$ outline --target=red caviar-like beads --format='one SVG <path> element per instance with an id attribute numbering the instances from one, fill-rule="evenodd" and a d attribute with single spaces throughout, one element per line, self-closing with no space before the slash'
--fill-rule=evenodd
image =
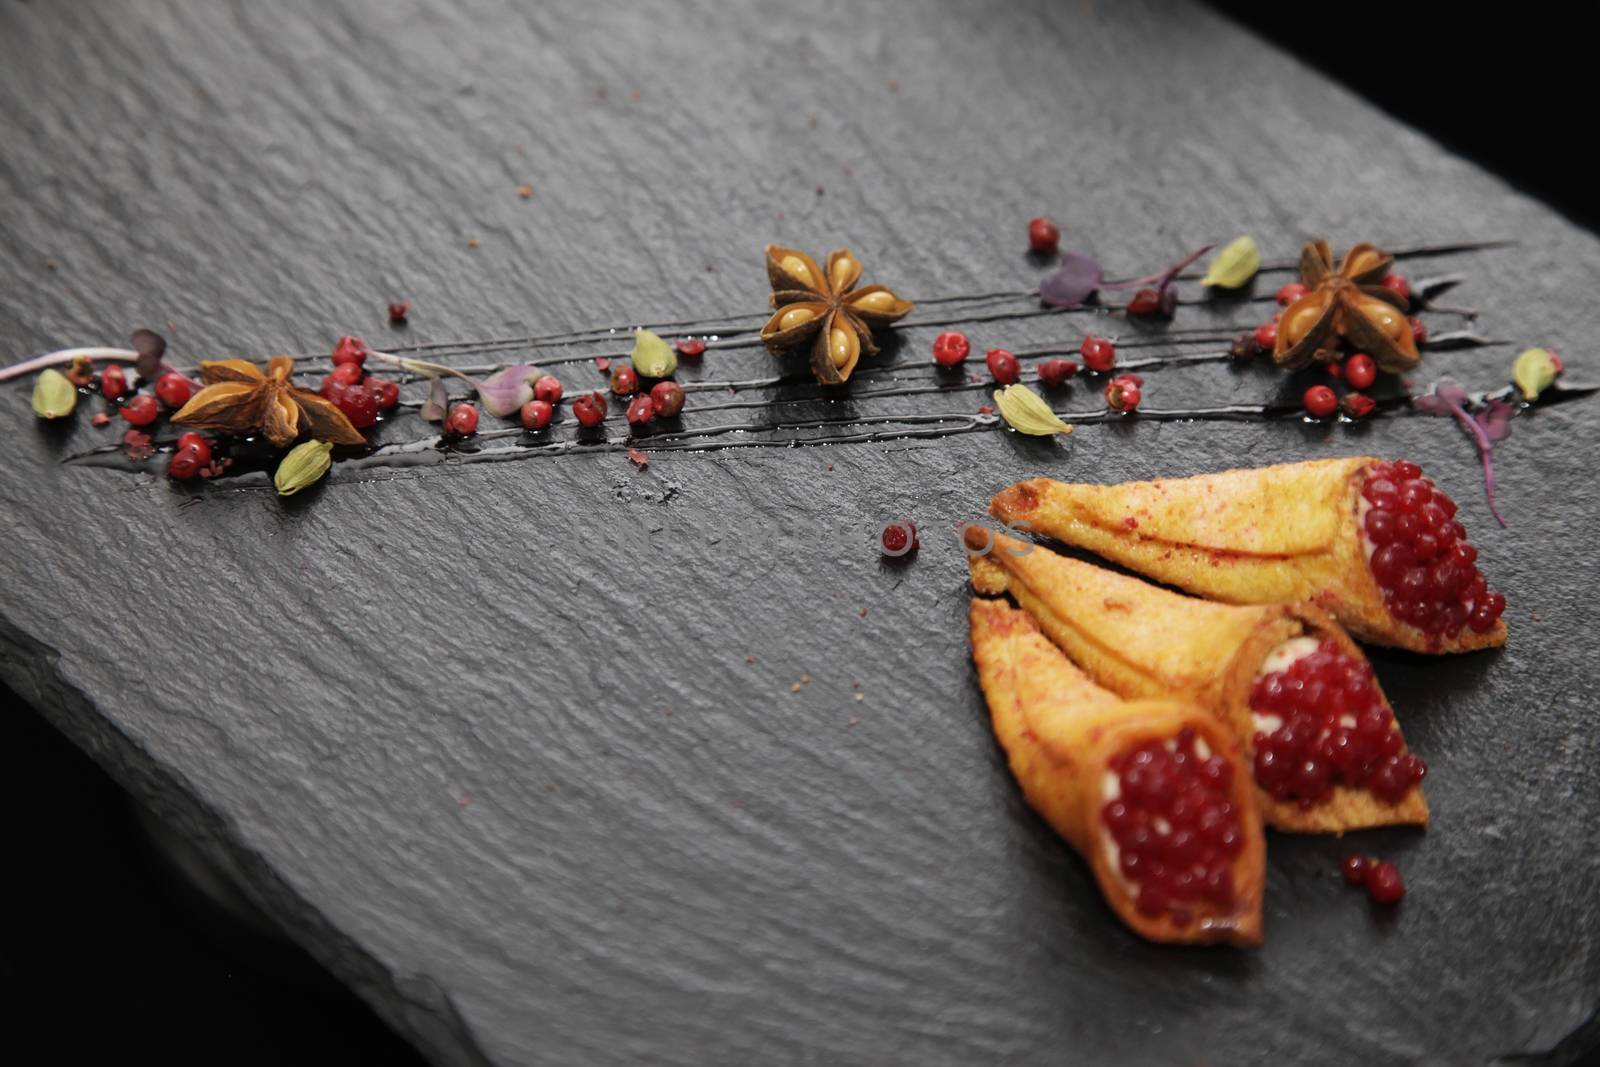
<path id="1" fill-rule="evenodd" d="M 706 342 L 699 338 L 685 338 L 675 342 L 674 347 L 679 354 L 686 357 L 693 358 L 702 356 L 706 350 Z"/>
<path id="2" fill-rule="evenodd" d="M 1080 345 L 1080 351 L 1085 367 L 1092 371 L 1107 372 L 1113 368 L 1116 354 L 1114 343 L 1106 338 L 1089 334 Z"/>
<path id="3" fill-rule="evenodd" d="M 1245 846 L 1245 830 L 1231 798 L 1234 767 L 1223 757 L 1211 751 L 1202 756 L 1195 731 L 1187 726 L 1171 741 L 1152 740 L 1135 746 L 1110 760 L 1110 770 L 1117 778 L 1119 794 L 1102 807 L 1101 818 L 1117 847 L 1117 863 L 1121 876 L 1134 886 L 1136 905 L 1142 914 L 1153 916 L 1168 912 L 1181 922 L 1191 917 L 1189 908 L 1228 907 L 1236 900 L 1231 866 Z"/>
<path id="4" fill-rule="evenodd" d="M 1419 317 L 1411 316 L 1408 321 L 1415 344 L 1420 347 L 1426 343 L 1428 336 L 1428 330 L 1426 325 Z"/>
<path id="5" fill-rule="evenodd" d="M 1371 901 L 1381 904 L 1396 904 L 1403 898 L 1406 892 L 1404 882 L 1396 865 L 1390 861 L 1376 861 L 1369 866 L 1365 874 L 1365 886 Z"/>
<path id="6" fill-rule="evenodd" d="M 1277 333 L 1277 322 L 1267 322 L 1257 326 L 1252 335 L 1258 349 L 1269 352 L 1274 349 Z"/>
<path id="7" fill-rule="evenodd" d="M 1374 465 L 1363 484 L 1362 495 L 1370 506 L 1363 521 L 1364 540 L 1373 548 L 1368 565 L 1392 616 L 1417 628 L 1434 641 L 1457 638 L 1465 627 L 1480 633 L 1491 631 L 1505 608 L 1504 596 L 1490 591 L 1485 578 L 1475 565 L 1477 550 L 1466 541 L 1466 528 L 1456 519 L 1457 505 L 1424 477 L 1418 465 L 1401 461 Z"/>
<path id="8" fill-rule="evenodd" d="M 1006 349 L 990 349 L 986 354 L 986 364 L 994 381 L 1002 385 L 1009 385 L 1018 381 L 1021 373 L 1020 364 L 1016 356 Z"/>
<path id="9" fill-rule="evenodd" d="M 965 334 L 959 331 L 947 331 L 938 335 L 934 341 L 932 351 L 934 362 L 940 366 L 952 367 L 965 360 L 970 351 L 970 343 Z"/>
<path id="10" fill-rule="evenodd" d="M 1053 253 L 1059 249 L 1060 231 L 1056 223 L 1047 217 L 1041 217 L 1031 219 L 1028 226 L 1028 235 L 1030 250 L 1036 253 Z"/>
<path id="11" fill-rule="evenodd" d="M 1369 789 L 1383 802 L 1394 805 L 1426 774 L 1425 763 L 1404 750 L 1403 741 L 1376 687 L 1371 666 L 1362 659 L 1344 654 L 1333 640 L 1323 640 L 1314 651 L 1282 670 L 1267 673 L 1254 680 L 1249 702 L 1253 713 L 1277 720 L 1271 729 L 1258 729 L 1254 736 L 1256 781 L 1278 801 L 1295 801 L 1308 808 L 1324 799 L 1335 784 Z"/>
<path id="12" fill-rule="evenodd" d="M 1345 882 L 1351 886 L 1364 884 L 1367 871 L 1372 861 L 1368 856 L 1358 853 L 1350 853 L 1345 856 L 1341 863 L 1341 874 Z"/>
<path id="13" fill-rule="evenodd" d="M 893 558 L 903 557 L 920 548 L 920 542 L 915 524 L 907 520 L 897 520 L 886 525 L 881 532 L 880 539 L 883 554 Z"/>
<path id="14" fill-rule="evenodd" d="M 1277 291 L 1275 299 L 1279 305 L 1286 307 L 1303 297 L 1309 292 L 1309 287 L 1299 282 L 1291 282 L 1285 284 Z"/>

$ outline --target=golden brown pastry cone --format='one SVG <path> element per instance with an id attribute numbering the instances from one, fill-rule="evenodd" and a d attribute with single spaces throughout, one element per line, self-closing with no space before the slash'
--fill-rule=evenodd
<path id="1" fill-rule="evenodd" d="M 975 598 L 970 608 L 972 650 L 997 736 L 1028 801 L 1089 862 L 1108 904 L 1137 934 L 1160 942 L 1260 944 L 1264 874 L 1264 843 L 1249 776 L 1227 731 L 1200 709 L 1172 700 L 1125 702 L 1089 681 L 1040 632 L 1028 616 L 1002 600 Z M 1169 911 L 1147 916 L 1136 907 L 1134 886 L 1121 874 L 1115 841 L 1102 818 L 1109 762 L 1141 743 L 1174 739 L 1187 727 L 1215 754 L 1224 756 L 1234 767 L 1228 800 L 1238 814 L 1243 843 L 1230 865 L 1234 890 L 1232 904 L 1194 904 L 1185 923 Z"/>
<path id="2" fill-rule="evenodd" d="M 972 585 L 982 595 L 1010 594 L 1037 623 L 1040 629 L 1097 683 L 1126 699 L 1165 698 L 1191 702 L 1212 714 L 1232 732 L 1244 752 L 1246 769 L 1254 782 L 1255 728 L 1250 701 L 1252 687 L 1270 653 L 1300 636 L 1334 641 L 1343 654 L 1364 661 L 1361 651 L 1331 617 L 1309 604 L 1234 606 L 1196 599 L 998 534 L 986 556 L 970 555 Z M 1334 832 L 1389 825 L 1426 825 L 1430 815 L 1420 785 L 1408 790 L 1396 804 L 1386 803 L 1368 789 L 1334 785 L 1324 798 L 1308 807 L 1295 800 L 1280 800 L 1258 787 L 1256 802 L 1267 825 L 1292 832 Z M 1385 708 L 1390 708 L 1374 678 L 1372 684 Z"/>
<path id="3" fill-rule="evenodd" d="M 1012 485 L 995 496 L 989 511 L 1004 521 L 1095 552 L 1126 567 L 1208 598 L 1243 605 L 1308 600 L 1328 612 L 1359 639 L 1421 652 L 1456 652 L 1503 645 L 1507 633 L 1502 618 L 1481 634 L 1464 625 L 1454 637 L 1428 634 L 1391 613 L 1368 562 L 1368 547 L 1362 534 L 1362 486 L 1379 459 L 1352 457 L 1228 471 L 1196 477 L 1105 486 L 1036 479 Z"/>

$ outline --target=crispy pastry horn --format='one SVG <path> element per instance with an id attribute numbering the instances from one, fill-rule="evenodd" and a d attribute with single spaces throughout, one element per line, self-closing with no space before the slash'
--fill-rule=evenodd
<path id="1" fill-rule="evenodd" d="M 1242 605 L 1309 600 L 1331 614 L 1358 639 L 1424 652 L 1457 652 L 1502 645 L 1507 637 L 1504 621 L 1498 617 L 1484 633 L 1462 626 L 1454 637 L 1424 632 L 1391 612 L 1369 565 L 1370 545 L 1362 534 L 1363 484 L 1380 460 L 1354 457 L 1228 471 L 1195 477 L 1104 486 L 1036 479 L 1012 485 L 995 496 L 989 511 L 1007 523 L 1093 551 L 1121 565 L 1208 598 Z"/>
<path id="2" fill-rule="evenodd" d="M 1226 731 L 1202 710 L 1173 700 L 1125 702 L 1090 682 L 1038 630 L 1031 618 L 1002 600 L 974 598 L 969 612 L 973 653 L 997 737 L 1029 803 L 1088 861 L 1109 905 L 1137 934 L 1160 942 L 1260 944 L 1264 872 L 1263 837 L 1248 776 L 1238 765 L 1237 749 Z M 1232 768 L 1228 799 L 1238 818 L 1236 852 L 1228 865 L 1232 888 L 1230 901 L 1177 902 L 1164 909 L 1138 907 L 1136 886 L 1123 873 L 1124 861 L 1103 814 L 1108 805 L 1107 781 L 1117 781 L 1110 763 L 1148 742 L 1170 743 L 1181 736 L 1196 738 L 1195 747 L 1226 759 Z"/>
<path id="3" fill-rule="evenodd" d="M 1365 662 L 1359 648 L 1329 616 L 1307 603 L 1235 607 L 1196 599 L 1007 537 L 995 536 L 987 554 L 969 556 L 974 589 L 988 596 L 1009 593 L 1038 624 L 1041 630 L 1097 683 L 1126 699 L 1161 698 L 1187 701 L 1208 711 L 1238 739 L 1254 782 L 1256 724 L 1250 704 L 1252 687 L 1272 654 L 1301 638 L 1333 642 L 1342 654 Z M 1334 832 L 1389 825 L 1427 825 L 1429 812 L 1420 785 L 1408 789 L 1396 803 L 1387 803 L 1368 789 L 1335 784 L 1320 801 L 1304 806 L 1296 799 L 1279 800 L 1258 787 L 1256 801 L 1267 825 L 1292 832 Z M 1374 678 L 1371 685 L 1383 707 L 1393 713 Z"/>

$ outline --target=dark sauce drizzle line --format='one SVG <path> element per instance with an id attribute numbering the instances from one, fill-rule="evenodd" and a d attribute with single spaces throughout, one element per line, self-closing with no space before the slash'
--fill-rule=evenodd
<path id="1" fill-rule="evenodd" d="M 618 333 L 633 329 L 633 323 L 554 333 L 473 341 L 437 342 L 391 347 L 385 350 L 400 354 L 440 353 L 450 348 L 468 351 L 489 351 L 501 346 L 520 348 L 606 340 Z M 1414 246 L 1389 252 L 1397 259 L 1450 255 L 1504 247 L 1514 243 L 1508 240 L 1495 239 Z M 653 330 L 699 329 L 718 333 L 708 328 L 722 323 L 763 322 L 772 314 L 768 311 L 666 321 L 642 325 Z M 1037 287 L 1027 289 L 994 291 L 976 294 L 957 294 L 923 298 L 913 301 L 922 306 L 989 302 L 1011 299 L 1037 298 Z M 1073 312 L 1104 312 L 1120 308 L 1126 305 L 1088 305 L 1075 308 L 1030 309 L 1033 315 Z M 1298 268 L 1296 259 L 1264 263 L 1258 273 L 1274 273 Z M 994 320 L 957 318 L 944 320 L 920 321 L 911 325 L 941 325 L 964 321 L 990 321 Z M 1178 275 L 1179 280 L 1198 280 L 1204 272 L 1191 270 Z M 729 337 L 755 331 L 752 327 L 719 331 Z M 298 354 L 296 360 L 325 359 L 320 355 Z M 1467 309 L 1437 309 L 1470 316 Z M 1207 301 L 1182 301 L 1186 304 L 1211 303 Z"/>

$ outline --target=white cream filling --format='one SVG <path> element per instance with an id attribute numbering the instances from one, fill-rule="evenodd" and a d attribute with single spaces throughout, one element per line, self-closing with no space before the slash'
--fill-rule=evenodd
<path id="1" fill-rule="evenodd" d="M 1120 848 L 1111 834 L 1106 832 L 1102 838 L 1107 859 L 1115 878 L 1124 886 L 1131 890 L 1133 886 L 1122 873 L 1120 867 Z M 1121 795 L 1120 778 L 1114 771 L 1106 770 L 1102 777 L 1102 790 L 1103 806 L 1119 799 Z M 1196 736 L 1194 743 L 1195 754 L 1202 759 L 1208 759 L 1213 753 L 1203 738 Z M 1165 836 L 1171 832 L 1171 825 L 1164 818 L 1156 817 L 1150 824 L 1157 834 Z M 1176 752 L 1176 739 L 1168 739 L 1163 746 L 1170 752 Z"/>
<path id="2" fill-rule="evenodd" d="M 1315 652 L 1321 643 L 1317 638 L 1307 635 L 1303 635 L 1283 641 L 1265 657 L 1257 673 L 1257 678 L 1289 669 L 1293 664 Z M 1283 724 L 1283 719 L 1275 714 L 1258 712 L 1252 709 L 1252 725 L 1256 732 L 1270 734 L 1275 733 Z"/>

